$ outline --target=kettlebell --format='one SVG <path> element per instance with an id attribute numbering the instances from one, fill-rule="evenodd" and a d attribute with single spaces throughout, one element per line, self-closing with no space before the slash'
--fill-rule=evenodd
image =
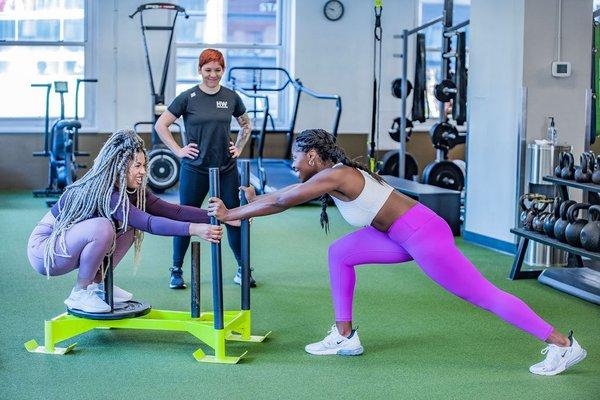
<path id="1" fill-rule="evenodd" d="M 556 221 L 560 218 L 560 206 L 562 202 L 561 198 L 555 197 L 553 204 L 552 212 L 548 214 L 544 221 L 543 226 L 543 230 L 546 235 L 554 239 L 554 225 Z"/>
<path id="2" fill-rule="evenodd" d="M 562 169 L 564 168 L 566 159 L 565 158 L 565 152 L 561 152 L 559 155 L 559 165 L 558 165 L 555 167 L 554 172 L 555 177 L 561 178 L 562 174 Z"/>
<path id="3" fill-rule="evenodd" d="M 564 166 L 561 171 L 561 178 L 567 180 L 573 180 L 574 178 L 574 174 L 575 170 L 574 167 L 574 157 L 572 153 L 571 152 L 567 152 L 566 154 L 565 152 L 565 159 Z"/>
<path id="4" fill-rule="evenodd" d="M 565 229 L 565 234 L 566 242 L 571 245 L 577 247 L 581 247 L 582 244 L 580 238 L 580 234 L 584 226 L 588 223 L 588 219 L 578 218 L 579 210 L 585 209 L 589 209 L 590 204 L 584 203 L 579 203 L 574 205 L 573 205 L 568 208 L 567 215 L 569 222 Z"/>
<path id="5" fill-rule="evenodd" d="M 545 211 L 549 205 L 553 202 L 552 198 L 548 198 L 542 197 L 544 198 L 536 199 L 534 200 L 531 208 L 533 213 L 533 217 L 531 225 L 533 231 L 543 232 L 543 222 L 545 217 L 547 216 L 548 212 Z"/>
<path id="6" fill-rule="evenodd" d="M 594 172 L 592 173 L 592 177 L 591 179 L 593 183 L 600 184 L 600 155 L 598 156 L 596 156 L 596 168 Z"/>
<path id="7" fill-rule="evenodd" d="M 521 225 L 524 229 L 528 230 L 532 230 L 532 224 L 534 217 L 538 214 L 534 208 L 534 201 L 537 200 L 545 199 L 545 196 L 539 194 L 533 193 L 527 193 L 520 197 L 519 203 L 521 210 L 520 219 Z"/>
<path id="8" fill-rule="evenodd" d="M 589 151 L 585 153 L 588 155 L 588 166 L 590 173 L 593 173 L 595 171 L 596 167 L 596 161 L 595 163 L 596 156 L 594 152 L 593 151 Z"/>
<path id="9" fill-rule="evenodd" d="M 590 251 L 600 251 L 600 205 L 593 205 L 588 209 L 589 217 L 589 222 L 585 225 L 581 231 L 580 236 L 581 243 L 583 248 Z"/>
<path id="10" fill-rule="evenodd" d="M 567 218 L 567 211 L 570 206 L 577 204 L 574 200 L 566 200 L 560 205 L 559 214 L 560 218 L 555 221 L 554 228 L 554 237 L 561 242 L 566 242 L 565 234 L 565 230 L 569 222 Z"/>
<path id="11" fill-rule="evenodd" d="M 580 157 L 580 165 L 575 171 L 574 175 L 575 181 L 582 183 L 590 182 L 592 174 L 589 169 L 588 164 L 590 164 L 589 157 L 591 156 L 587 153 L 583 153 Z"/>
<path id="12" fill-rule="evenodd" d="M 545 212 L 545 211 L 540 213 L 535 216 L 534 217 L 532 221 L 532 229 L 535 231 L 543 233 L 544 231 L 543 229 L 545 218 L 552 214 L 549 212 Z"/>

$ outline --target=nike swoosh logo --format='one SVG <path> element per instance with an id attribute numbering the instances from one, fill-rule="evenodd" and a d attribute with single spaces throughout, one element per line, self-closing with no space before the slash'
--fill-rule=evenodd
<path id="1" fill-rule="evenodd" d="M 342 343 L 344 341 L 342 340 L 340 341 L 335 342 L 338 344 L 338 345 Z"/>

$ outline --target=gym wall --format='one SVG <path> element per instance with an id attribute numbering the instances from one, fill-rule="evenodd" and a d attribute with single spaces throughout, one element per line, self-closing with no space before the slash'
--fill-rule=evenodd
<path id="1" fill-rule="evenodd" d="M 544 0 L 508 0 L 500 2 L 492 0 L 471 0 L 471 40 L 468 99 L 470 129 L 467 146 L 467 207 L 464 238 L 505 251 L 514 251 L 514 236 L 508 231 L 516 224 L 516 209 L 519 125 L 522 115 L 521 87 L 527 87 L 525 132 L 527 144 L 546 137 L 547 116 L 556 116 L 559 133 L 559 142 L 566 142 L 573 145 L 575 154 L 583 151 L 585 136 L 585 93 L 590 84 L 590 56 L 592 29 L 592 0 L 562 0 L 562 60 L 572 62 L 572 75 L 568 78 L 555 78 L 551 76 L 551 63 L 556 60 L 557 2 Z"/>
<path id="2" fill-rule="evenodd" d="M 373 74 L 373 44 L 374 10 L 372 1 L 356 0 L 344 1 L 345 10 L 344 15 L 339 21 L 331 22 L 324 17 L 322 10 L 324 1 L 304 1 L 296 0 L 292 15 L 295 34 L 292 38 L 292 56 L 289 64 L 295 76 L 299 77 L 305 85 L 318 91 L 336 93 L 342 97 L 343 112 L 340 124 L 340 132 L 370 132 L 371 120 Z M 391 140 L 387 134 L 387 129 L 391 124 L 392 120 L 400 115 L 400 100 L 392 97 L 390 87 L 392 80 L 401 75 L 401 59 L 393 57 L 393 53 L 401 53 L 401 40 L 392 38 L 394 34 L 400 34 L 402 29 L 414 26 L 417 22 L 417 0 L 398 0 L 385 2 L 382 13 L 382 67 L 380 112 L 382 149 L 396 148 L 397 144 Z M 300 128 L 312 127 L 316 125 L 329 128 L 332 123 L 330 111 L 321 109 L 322 104 L 310 99 L 301 110 L 299 118 Z M 414 52 L 411 51 L 409 62 L 412 72 Z"/>

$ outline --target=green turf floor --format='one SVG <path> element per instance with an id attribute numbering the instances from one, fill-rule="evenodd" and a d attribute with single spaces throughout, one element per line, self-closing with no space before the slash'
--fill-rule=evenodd
<path id="1" fill-rule="evenodd" d="M 322 339 L 332 321 L 326 258 L 328 243 L 353 228 L 342 221 L 336 209 L 330 209 L 332 231 L 326 236 L 318 226 L 319 208 L 309 206 L 296 208 L 281 215 L 255 219 L 252 229 L 252 263 L 259 287 L 252 291 L 253 328 L 256 334 L 272 329 L 272 336 L 262 344 L 228 343 L 228 351 L 233 354 L 249 353 L 239 365 L 217 365 L 197 363 L 192 356 L 200 343 L 189 334 L 148 331 L 98 330 L 79 336 L 74 352 L 64 356 L 29 354 L 22 345 L 31 338 L 43 343 L 43 321 L 64 312 L 63 302 L 75 279 L 74 273 L 49 280 L 33 271 L 26 258 L 26 244 L 29 233 L 46 210 L 43 199 L 33 199 L 28 192 L 0 192 L 0 264 L 2 271 L 0 282 L 0 399 L 129 399 L 299 399 L 365 399 L 600 399 L 600 308 L 530 280 L 514 282 L 506 279 L 513 258 L 457 241 L 462 250 L 494 284 L 524 299 L 532 308 L 561 330 L 574 329 L 581 344 L 589 351 L 587 359 L 564 374 L 553 377 L 533 376 L 527 366 L 541 359 L 543 344 L 483 311 L 449 295 L 425 277 L 414 263 L 397 266 L 367 266 L 358 268 L 354 316 L 366 352 L 361 357 L 313 357 L 303 351 L 304 344 Z M 143 245 L 142 264 L 135 273 L 130 253 L 116 271 L 115 282 L 160 309 L 188 310 L 190 291 L 175 291 L 168 288 L 171 239 L 147 235 Z M 224 246 L 224 294 L 226 310 L 239 308 L 240 288 L 230 282 L 235 270 L 231 252 Z M 209 246 L 203 244 L 202 302 L 205 310 L 211 308 Z M 189 278 L 189 254 L 184 267 Z"/>

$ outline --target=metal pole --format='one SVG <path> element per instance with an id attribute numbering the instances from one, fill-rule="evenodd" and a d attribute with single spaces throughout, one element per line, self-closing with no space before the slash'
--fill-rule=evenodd
<path id="1" fill-rule="evenodd" d="M 113 283 L 113 261 L 112 256 L 106 256 L 103 261 L 104 275 L 104 299 L 106 303 L 110 306 L 112 313 L 114 310 Z"/>
<path id="2" fill-rule="evenodd" d="M 525 181 L 526 179 L 526 158 L 527 136 L 527 87 L 522 87 L 521 92 L 521 108 L 520 117 L 518 121 L 517 132 L 518 137 L 517 144 L 517 164 L 516 185 L 515 196 L 516 194 L 515 204 L 517 204 L 515 215 L 515 226 L 519 226 L 519 215 L 520 211 L 518 207 L 520 196 L 527 190 Z M 519 238 L 515 236 L 516 243 L 518 243 Z"/>
<path id="3" fill-rule="evenodd" d="M 453 18 L 453 0 L 444 0 L 443 22 L 442 33 L 442 74 L 442 80 L 445 80 L 449 78 L 450 65 L 451 61 L 448 57 L 443 57 L 444 54 L 449 54 L 451 51 L 451 37 L 447 37 L 445 34 L 448 29 L 452 28 Z M 439 122 L 447 122 L 446 113 L 445 102 L 441 101 L 438 101 L 439 111 Z M 445 156 L 444 150 L 436 149 L 436 161 L 444 160 Z"/>
<path id="4" fill-rule="evenodd" d="M 442 70 L 441 72 L 442 76 L 442 80 L 448 79 L 448 75 L 450 67 L 450 62 L 451 62 L 448 58 L 444 58 L 443 55 L 450 53 L 451 47 L 451 38 L 444 35 L 444 34 L 448 28 L 452 27 L 452 7 L 453 5 L 451 0 L 445 0 L 444 4 L 442 38 Z M 439 122 L 446 122 L 445 107 L 445 102 L 438 101 L 440 112 L 439 118 Z"/>
<path id="5" fill-rule="evenodd" d="M 406 105 L 407 89 L 408 47 L 408 30 L 404 28 L 402 35 L 403 44 L 402 63 L 402 96 L 401 100 L 400 129 L 399 155 L 398 162 L 398 178 L 404 178 L 405 174 L 405 164 L 406 142 Z"/>
<path id="6" fill-rule="evenodd" d="M 200 243 L 196 241 L 192 242 L 191 251 L 191 318 L 199 318 L 201 313 L 200 300 L 201 296 L 200 289 Z"/>
<path id="7" fill-rule="evenodd" d="M 430 26 L 442 21 L 443 21 L 443 16 L 440 16 L 421 25 L 408 31 L 409 36 L 414 34 L 429 27 Z M 398 39 L 402 37 L 402 35 L 396 35 L 398 34 L 394 35 L 393 36 L 394 39 Z"/>
<path id="8" fill-rule="evenodd" d="M 592 132 L 592 111 L 594 102 L 593 95 L 593 90 L 589 87 L 585 92 L 585 110 L 584 117 L 585 129 L 584 152 L 590 151 L 591 141 L 592 135 L 595 135 L 595 132 Z M 585 189 L 582 194 L 582 202 L 589 202 L 589 192 Z"/>
<path id="9" fill-rule="evenodd" d="M 241 246 L 242 268 L 241 302 L 241 310 L 250 310 L 250 226 L 248 218 L 241 221 Z M 249 161 L 245 160 L 241 162 L 241 186 L 249 186 L 249 177 L 250 173 L 249 166 Z M 241 199 L 240 204 L 244 205 L 248 203 L 244 190 L 240 191 Z"/>
<path id="10" fill-rule="evenodd" d="M 224 328 L 223 319 L 223 301 L 222 278 L 221 243 L 211 243 L 212 269 L 213 302 L 214 312 L 214 329 L 221 330 Z M 209 168 L 209 189 L 211 197 L 220 197 L 219 168 Z M 211 217 L 210 221 L 212 225 L 220 225 L 220 223 L 216 217 Z"/>
<path id="11" fill-rule="evenodd" d="M 591 139 L 592 135 L 595 135 L 595 132 L 592 132 L 593 127 L 592 126 L 592 120 L 591 115 L 592 117 L 593 99 L 593 93 L 592 89 L 588 88 L 585 92 L 585 112 L 584 116 L 585 120 L 585 132 L 584 151 L 589 151 L 590 147 Z"/>
<path id="12" fill-rule="evenodd" d="M 470 20 L 468 19 L 464 21 L 447 29 L 446 30 L 444 34 L 445 37 L 451 37 L 456 34 L 456 31 L 470 24 Z"/>

